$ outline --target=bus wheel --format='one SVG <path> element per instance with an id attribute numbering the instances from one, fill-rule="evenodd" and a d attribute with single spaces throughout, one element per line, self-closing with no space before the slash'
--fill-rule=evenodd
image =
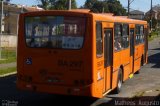
<path id="1" fill-rule="evenodd" d="M 142 54 L 141 61 L 141 67 L 144 65 L 144 61 L 143 56 Z"/>
<path id="2" fill-rule="evenodd" d="M 136 74 L 140 74 L 140 70 L 139 70 L 134 73 Z"/>
<path id="3" fill-rule="evenodd" d="M 118 74 L 117 82 L 117 86 L 114 91 L 114 93 L 118 94 L 119 93 L 120 93 L 122 85 L 123 79 L 122 69 L 120 67 Z"/>

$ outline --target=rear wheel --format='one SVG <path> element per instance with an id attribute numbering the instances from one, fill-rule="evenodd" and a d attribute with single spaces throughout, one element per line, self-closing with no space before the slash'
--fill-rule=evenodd
<path id="1" fill-rule="evenodd" d="M 120 93 L 122 85 L 123 79 L 122 69 L 120 67 L 118 74 L 117 82 L 117 86 L 114 91 L 114 93 L 118 94 L 119 93 Z"/>

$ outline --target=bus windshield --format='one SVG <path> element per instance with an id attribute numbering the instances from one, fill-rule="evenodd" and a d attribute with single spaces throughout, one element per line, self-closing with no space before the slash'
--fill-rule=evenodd
<path id="1" fill-rule="evenodd" d="M 85 29 L 86 19 L 81 17 L 75 17 L 57 16 L 38 16 L 36 17 L 25 17 L 25 33 L 26 43 L 28 47 L 39 48 L 53 48 L 72 49 L 78 49 L 82 48 L 83 44 L 84 38 Z"/>

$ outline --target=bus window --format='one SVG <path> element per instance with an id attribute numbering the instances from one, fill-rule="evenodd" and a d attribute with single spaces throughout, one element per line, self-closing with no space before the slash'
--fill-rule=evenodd
<path id="1" fill-rule="evenodd" d="M 140 43 L 143 43 L 144 41 L 144 26 L 141 25 L 140 28 Z"/>
<path id="2" fill-rule="evenodd" d="M 117 51 L 121 50 L 122 48 L 122 38 L 121 40 L 122 34 L 122 28 L 121 24 L 115 24 L 115 29 L 114 27 L 115 32 L 114 43 L 114 50 Z"/>
<path id="3" fill-rule="evenodd" d="M 135 29 L 136 31 L 136 36 L 135 43 L 137 46 L 140 42 L 140 26 L 138 25 L 137 24 Z"/>
<path id="4" fill-rule="evenodd" d="M 136 45 L 144 42 L 144 26 L 142 25 L 136 25 Z"/>
<path id="5" fill-rule="evenodd" d="M 103 51 L 103 47 L 102 44 L 103 46 L 102 42 L 103 44 L 102 39 L 102 23 L 98 22 L 96 24 L 96 53 L 98 57 L 101 56 L 102 56 Z"/>
<path id="6" fill-rule="evenodd" d="M 122 47 L 124 48 L 128 48 L 129 46 L 129 25 L 128 24 L 124 24 L 123 26 L 122 39 Z"/>
<path id="7" fill-rule="evenodd" d="M 73 17 L 55 16 L 42 16 L 40 17 L 26 17 L 25 20 L 25 31 L 26 43 L 28 47 L 41 48 L 45 47 L 48 48 L 55 48 L 72 49 L 78 49 L 82 48 L 84 39 L 85 28 L 85 24 L 86 22 L 85 18 L 77 17 Z"/>

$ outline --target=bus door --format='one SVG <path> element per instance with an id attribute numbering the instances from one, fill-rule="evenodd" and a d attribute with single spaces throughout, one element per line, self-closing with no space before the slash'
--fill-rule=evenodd
<path id="1" fill-rule="evenodd" d="M 144 46 L 145 44 L 144 49 L 144 63 L 147 63 L 147 59 L 146 56 L 147 58 L 148 45 L 148 35 L 147 37 L 148 33 L 148 29 L 146 28 L 145 27 L 144 34 Z"/>
<path id="2" fill-rule="evenodd" d="M 134 29 L 130 29 L 130 50 L 131 64 L 131 71 L 133 74 L 134 70 L 134 49 L 135 48 L 134 44 L 135 46 L 134 41 Z"/>
<path id="3" fill-rule="evenodd" d="M 113 32 L 113 29 L 111 29 L 107 28 L 109 29 L 104 29 L 104 93 L 111 89 L 111 72 L 112 68 L 113 54 L 113 34 L 112 36 Z"/>

